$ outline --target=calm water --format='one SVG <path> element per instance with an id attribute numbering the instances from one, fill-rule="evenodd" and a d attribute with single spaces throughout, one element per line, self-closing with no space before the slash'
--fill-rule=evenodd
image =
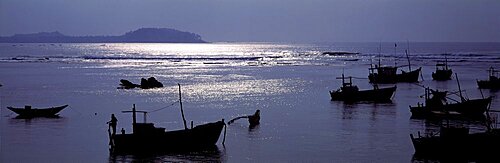
<path id="1" fill-rule="evenodd" d="M 343 72 L 347 75 L 363 78 L 367 77 L 369 64 L 378 62 L 379 43 L 294 44 L 223 43 L 208 44 L 0 44 L 0 104 L 1 108 L 0 131 L 0 162 L 64 162 L 195 161 L 249 162 L 407 162 L 415 161 L 409 133 L 437 131 L 440 122 L 433 122 L 410 119 L 409 106 L 421 102 L 424 91 L 420 86 L 401 82 L 391 104 L 373 104 L 367 103 L 347 104 L 330 101 L 328 91 L 339 88 L 342 82 L 336 78 Z M 177 83 L 182 83 L 184 108 L 187 120 L 199 124 L 251 114 L 257 109 L 261 109 L 261 124 L 250 131 L 247 120 L 239 120 L 227 127 L 226 144 L 222 146 L 222 134 L 216 150 L 201 152 L 147 156 L 110 156 L 108 149 L 107 122 L 112 113 L 117 115 L 119 127 L 131 132 L 131 114 L 121 114 L 121 110 L 130 110 L 134 103 L 139 110 L 151 111 L 165 107 L 168 108 L 148 114 L 148 121 L 171 130 L 183 128 L 179 105 L 170 105 L 177 100 Z M 410 43 L 410 52 L 413 68 L 423 67 L 423 81 L 418 84 L 440 89 L 458 90 L 456 80 L 441 82 L 432 81 L 431 73 L 437 60 L 447 57 L 454 72 L 458 73 L 461 85 L 469 98 L 481 98 L 481 93 L 475 84 L 476 79 L 486 79 L 489 66 L 500 68 L 500 43 Z M 27 104 L 36 107 L 48 107 L 69 104 L 58 119 L 39 118 L 30 120 L 17 119 L 7 106 L 22 107 Z M 395 54 L 394 43 L 383 43 L 380 57 L 383 65 L 407 65 L 404 51 L 407 47 L 407 43 L 399 43 Z M 126 79 L 136 83 L 152 75 L 164 84 L 164 88 L 144 90 L 138 89 L 127 90 L 117 89 L 120 79 Z M 337 56 L 321 55 L 325 51 L 348 51 L 361 53 L 356 55 Z M 484 130 L 479 122 L 451 122 L 471 127 L 473 132 Z M 355 83 L 363 90 L 371 87 L 366 79 L 355 79 Z M 494 97 L 492 110 L 500 110 L 500 99 Z M 483 96 L 498 96 L 499 92 L 483 90 Z"/>

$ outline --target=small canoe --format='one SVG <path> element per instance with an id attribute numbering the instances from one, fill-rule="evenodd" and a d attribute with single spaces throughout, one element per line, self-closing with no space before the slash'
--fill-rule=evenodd
<path id="1" fill-rule="evenodd" d="M 69 105 L 65 105 L 61 106 L 46 108 L 31 108 L 31 106 L 26 106 L 23 108 L 6 107 L 10 110 L 18 114 L 20 118 L 21 117 L 52 117 L 57 116 L 58 111 L 59 112 L 68 106 Z"/>

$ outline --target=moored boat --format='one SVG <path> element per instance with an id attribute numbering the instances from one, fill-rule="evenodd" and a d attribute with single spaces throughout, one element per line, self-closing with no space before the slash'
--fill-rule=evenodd
<path id="1" fill-rule="evenodd" d="M 458 100 L 454 103 L 447 103 L 447 98 L 448 92 L 446 91 L 433 90 L 429 88 L 425 88 L 425 103 L 423 104 L 418 103 L 417 106 L 410 106 L 410 110 L 412 114 L 412 118 L 433 118 L 440 117 L 451 118 L 456 117 L 479 118 L 484 118 L 484 113 L 488 111 L 493 97 L 482 98 L 478 99 L 468 99 L 462 96 L 462 91 L 458 82 L 458 76 L 457 79 L 460 100 Z"/>
<path id="2" fill-rule="evenodd" d="M 481 89 L 500 89 L 500 78 L 498 76 L 498 72 L 500 72 L 500 71 L 496 70 L 492 67 L 490 67 L 489 72 L 489 80 L 477 80 L 478 87 Z"/>
<path id="3" fill-rule="evenodd" d="M 443 81 L 446 80 L 451 80 L 452 71 L 453 70 L 449 68 L 447 63 L 447 59 L 445 57 L 445 61 L 439 61 L 437 62 L 435 72 L 432 73 L 432 76 L 433 80 Z"/>
<path id="4" fill-rule="evenodd" d="M 148 112 L 144 111 L 138 111 L 133 107 L 132 111 L 122 111 L 125 112 L 131 112 L 133 115 L 132 133 L 126 133 L 123 130 L 121 134 L 112 134 L 108 129 L 110 140 L 110 150 L 114 153 L 131 153 L 154 152 L 175 152 L 194 151 L 215 146 L 221 134 L 222 130 L 225 125 L 224 119 L 214 122 L 202 124 L 194 127 L 191 122 L 191 128 L 187 127 L 182 108 L 182 101 L 180 97 L 179 102 L 181 105 L 181 109 L 184 125 L 184 129 L 169 131 L 165 131 L 165 128 L 155 127 L 153 123 L 138 123 L 136 120 L 136 113 L 144 113 L 144 117 Z M 181 95 L 179 84 L 179 96 Z"/>
<path id="5" fill-rule="evenodd" d="M 408 54 L 408 50 L 404 50 L 407 57 L 408 65 L 408 71 L 401 70 L 401 74 L 397 74 L 397 69 L 402 66 L 382 66 L 380 62 L 380 57 L 379 60 L 378 65 L 375 65 L 371 64 L 369 70 L 369 74 L 368 78 L 370 83 L 391 84 L 391 83 L 404 82 L 410 82 L 408 83 L 418 82 L 419 75 L 421 74 L 421 67 L 417 68 L 416 70 L 412 70 L 410 60 Z"/>
<path id="6" fill-rule="evenodd" d="M 401 70 L 401 74 L 397 74 L 397 68 L 399 67 L 387 66 L 376 65 L 369 68 L 370 72 L 368 77 L 371 84 L 372 83 L 389 84 L 393 83 L 402 82 L 407 82 L 411 83 L 414 82 L 418 82 L 418 80 L 421 70 L 421 66 L 417 69 L 412 71 L 411 69 L 407 72 L 403 70 Z"/>
<path id="7" fill-rule="evenodd" d="M 352 84 L 352 77 L 349 77 L 349 81 L 347 82 L 345 81 L 344 74 L 342 74 L 342 87 L 339 89 L 335 91 L 330 91 L 331 100 L 334 101 L 339 101 L 352 102 L 363 101 L 386 102 L 390 102 L 396 89 L 396 86 L 384 88 L 380 88 L 375 84 L 373 89 L 369 90 L 360 90 L 357 86 Z"/>
<path id="8" fill-rule="evenodd" d="M 10 110 L 16 113 L 17 113 L 19 118 L 24 118 L 43 117 L 57 117 L 58 115 L 57 113 L 59 112 L 68 106 L 68 105 L 59 106 L 55 107 L 43 108 L 32 108 L 31 106 L 27 105 L 23 108 L 7 107 Z"/>
<path id="9" fill-rule="evenodd" d="M 487 131 L 474 133 L 469 133 L 469 128 L 463 127 L 459 127 L 441 126 L 439 134 L 434 134 L 420 135 L 420 133 L 416 136 L 410 133 L 410 137 L 415 150 L 415 155 L 420 157 L 437 158 L 448 158 L 457 159 L 490 161 L 497 153 L 495 149 L 500 145 L 500 129 L 488 129 Z"/>

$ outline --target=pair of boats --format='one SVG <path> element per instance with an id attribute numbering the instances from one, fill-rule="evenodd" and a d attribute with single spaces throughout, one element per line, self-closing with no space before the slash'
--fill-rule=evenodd
<path id="1" fill-rule="evenodd" d="M 434 90 L 429 88 L 425 88 L 425 101 L 423 104 L 417 103 L 417 106 L 410 106 L 410 110 L 412 114 L 412 118 L 425 118 L 423 119 L 432 118 L 474 118 L 472 119 L 484 118 L 485 112 L 488 111 L 492 100 L 491 96 L 486 98 L 472 99 L 468 99 L 462 96 L 462 92 L 458 78 L 458 77 L 455 73 L 457 80 L 458 87 L 459 89 L 458 93 L 461 100 L 455 100 L 447 97 L 449 93 L 445 91 Z M 456 101 L 454 103 L 448 103 L 448 99 Z"/>
<path id="2" fill-rule="evenodd" d="M 131 112 L 133 118 L 132 133 L 126 133 L 123 129 L 121 134 L 111 133 L 111 127 L 117 127 L 111 125 L 108 131 L 110 142 L 109 141 L 110 149 L 113 153 L 133 153 L 169 151 L 189 151 L 201 149 L 209 149 L 214 146 L 218 140 L 225 125 L 224 119 L 214 122 L 203 124 L 193 127 L 193 122 L 191 122 L 191 128 L 187 127 L 182 106 L 181 90 L 179 84 L 179 101 L 184 125 L 184 129 L 171 131 L 165 131 L 165 128 L 155 127 L 153 123 L 146 123 L 146 117 L 147 111 L 137 111 L 134 106 L 131 111 L 122 111 L 125 113 Z M 58 117 L 57 113 L 67 107 L 69 105 L 63 105 L 63 106 L 44 108 L 33 108 L 30 106 L 25 106 L 24 108 L 6 107 L 10 110 L 18 114 L 20 118 L 49 117 Z M 144 113 L 144 122 L 142 123 L 137 122 L 136 113 Z M 259 119 L 250 118 L 255 126 L 260 119 L 259 110 L 256 113 Z M 225 141 L 225 136 L 223 142 Z"/>
<path id="3" fill-rule="evenodd" d="M 360 90 L 357 86 L 352 84 L 352 78 L 350 75 L 348 83 L 345 79 L 344 74 L 342 74 L 342 87 L 339 89 L 335 91 L 330 91 L 331 100 L 334 101 L 339 101 L 352 102 L 363 101 L 386 102 L 390 102 L 397 87 L 395 86 L 384 88 L 379 88 L 378 85 L 374 84 L 374 88 L 370 90 Z"/>

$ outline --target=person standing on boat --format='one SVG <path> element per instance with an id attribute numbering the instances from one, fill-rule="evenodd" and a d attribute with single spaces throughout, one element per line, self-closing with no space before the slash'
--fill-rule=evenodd
<path id="1" fill-rule="evenodd" d="M 108 123 L 110 128 L 111 126 L 112 130 L 112 135 L 115 135 L 116 133 L 116 129 L 117 121 L 118 121 L 114 115 L 114 114 L 111 115 L 111 119 Z"/>

